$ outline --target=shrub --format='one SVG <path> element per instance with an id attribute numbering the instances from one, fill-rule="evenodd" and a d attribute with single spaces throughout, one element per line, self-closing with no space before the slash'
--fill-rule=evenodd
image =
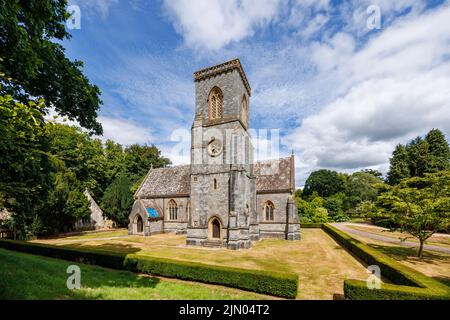
<path id="1" fill-rule="evenodd" d="M 302 225 L 301 223 L 301 228 L 322 228 L 323 223 L 303 223 Z"/>
<path id="2" fill-rule="evenodd" d="M 353 238 L 344 232 L 328 224 L 324 224 L 323 229 L 336 239 L 341 244 L 369 265 L 379 265 L 382 276 L 390 280 L 393 284 L 382 283 L 381 289 L 376 289 L 372 290 L 368 289 L 365 281 L 353 280 L 345 280 L 344 285 L 344 293 L 346 298 L 351 299 L 365 300 L 376 299 L 450 299 L 450 288 L 443 284 L 419 272 L 396 261 L 377 250 Z"/>
<path id="3" fill-rule="evenodd" d="M 98 250 L 78 249 L 40 244 L 7 240 L 0 240 L 0 247 L 6 249 L 45 256 L 88 264 L 92 264 L 115 269 L 124 269 L 130 271 L 196 281 L 227 286 L 256 292 L 266 294 L 288 298 L 294 298 L 297 296 L 298 278 L 297 274 L 242 269 L 202 264 L 193 262 L 182 261 L 149 257 L 144 257 L 133 254 L 116 254 L 109 252 Z"/>
<path id="4" fill-rule="evenodd" d="M 132 271 L 158 275 L 186 280 L 191 280 L 208 283 L 217 284 L 244 289 L 256 292 L 289 298 L 295 298 L 297 294 L 298 278 L 296 274 L 289 274 L 256 270 L 251 270 L 201 264 L 193 262 L 181 261 L 149 257 L 143 257 L 135 255 L 128 255 L 125 261 L 125 269 Z"/>

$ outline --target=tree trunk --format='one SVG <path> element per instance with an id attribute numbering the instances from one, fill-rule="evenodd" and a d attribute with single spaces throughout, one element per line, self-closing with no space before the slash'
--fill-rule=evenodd
<path id="1" fill-rule="evenodd" d="M 423 248 L 424 244 L 424 240 L 420 239 L 419 238 L 420 244 L 418 253 L 418 257 L 421 258 L 422 258 Z"/>

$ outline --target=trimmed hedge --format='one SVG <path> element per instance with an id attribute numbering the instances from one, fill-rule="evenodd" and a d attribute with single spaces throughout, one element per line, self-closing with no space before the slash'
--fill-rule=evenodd
<path id="1" fill-rule="evenodd" d="M 298 285 L 298 275 L 292 274 L 254 270 L 242 269 L 208 265 L 184 261 L 177 261 L 166 259 L 145 257 L 133 255 L 128 255 L 125 261 L 125 266 L 127 270 L 176 278 L 186 280 L 191 280 L 239 288 L 261 293 L 290 298 L 296 298 Z"/>
<path id="2" fill-rule="evenodd" d="M 302 223 L 301 226 L 301 228 L 322 228 L 323 224 L 324 223 Z"/>
<path id="3" fill-rule="evenodd" d="M 98 250 L 77 249 L 59 246 L 55 246 L 18 241 L 6 240 L 0 240 L 0 247 L 6 249 L 83 263 L 88 264 L 93 264 L 105 267 L 162 276 L 227 286 L 286 298 L 297 298 L 298 278 L 296 274 L 243 269 L 203 264 L 192 262 L 140 256 L 133 254 L 117 254 L 106 251 Z"/>
<path id="4" fill-rule="evenodd" d="M 450 299 L 450 287 L 443 284 L 417 271 L 398 262 L 379 251 L 355 239 L 346 233 L 328 224 L 324 224 L 322 228 L 347 249 L 369 265 L 378 265 L 381 271 L 381 275 L 392 282 L 393 284 L 382 283 L 381 289 L 369 289 L 365 281 L 355 280 L 344 280 L 344 293 L 346 298 L 358 300 L 388 299 L 403 300 L 431 299 L 436 300 L 446 300 Z"/>

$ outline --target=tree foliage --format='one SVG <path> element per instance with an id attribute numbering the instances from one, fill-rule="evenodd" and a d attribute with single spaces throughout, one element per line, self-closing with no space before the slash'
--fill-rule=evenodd
<path id="1" fill-rule="evenodd" d="M 122 173 L 115 179 L 107 189 L 101 201 L 103 209 L 108 218 L 112 219 L 120 226 L 126 226 L 128 223 L 128 216 L 130 212 L 133 201 L 133 195 L 131 191 L 132 181 L 128 178 L 126 174 Z"/>
<path id="2" fill-rule="evenodd" d="M 58 42 L 71 37 L 65 28 L 65 22 L 70 17 L 66 10 L 67 0 L 34 0 L 20 1 L 0 0 L 0 66 L 2 87 L 0 91 L 0 95 L 9 94 L 23 103 L 37 97 L 44 98 L 48 107 L 53 107 L 59 114 L 78 121 L 80 125 L 98 134 L 102 133 L 102 128 L 96 119 L 98 110 L 101 103 L 99 87 L 91 84 L 82 71 L 83 63 L 77 60 L 71 61 L 65 55 L 63 46 Z"/>
<path id="3" fill-rule="evenodd" d="M 45 206 L 45 200 L 52 185 L 50 176 L 52 165 L 48 155 L 49 141 L 44 118 L 44 106 L 42 100 L 25 104 L 13 100 L 10 95 L 0 96 L 0 197 L 3 202 L 1 206 L 6 208 L 12 213 L 12 217 L 17 228 L 18 237 L 25 237 L 30 231 L 29 227 L 38 225 L 37 215 Z"/>
<path id="4" fill-rule="evenodd" d="M 337 193 L 343 191 L 344 185 L 343 179 L 339 176 L 337 172 L 324 169 L 312 172 L 306 181 L 304 189 L 302 194 L 304 198 L 310 196 L 315 192 L 322 197 L 327 197 Z"/>
<path id="5" fill-rule="evenodd" d="M 418 137 L 409 142 L 406 146 L 399 144 L 396 148 L 390 160 L 390 168 L 387 177 L 387 182 L 392 185 L 398 184 L 403 179 L 411 177 L 422 177 L 427 173 L 432 173 L 450 169 L 450 148 L 444 134 L 438 129 L 431 129 L 424 138 Z"/>
<path id="6" fill-rule="evenodd" d="M 387 175 L 387 182 L 392 185 L 397 184 L 403 179 L 408 178 L 410 175 L 409 165 L 408 158 L 408 154 L 407 150 L 405 146 L 399 143 L 396 147 L 390 160 L 390 167 L 389 171 Z"/>
<path id="7" fill-rule="evenodd" d="M 440 230 L 446 230 L 450 224 L 450 171 L 443 171 L 430 174 L 425 174 L 425 177 L 415 177 L 403 180 L 398 185 L 387 187 L 387 191 L 380 195 L 378 201 L 383 205 L 381 215 L 388 216 L 398 225 L 391 230 L 398 230 L 405 232 L 418 239 L 420 243 L 418 257 L 422 257 L 423 246 L 424 242 L 435 233 Z"/>

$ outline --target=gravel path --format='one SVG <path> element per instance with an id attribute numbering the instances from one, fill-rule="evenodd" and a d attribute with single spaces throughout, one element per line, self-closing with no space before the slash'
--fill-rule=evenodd
<path id="1" fill-rule="evenodd" d="M 345 222 L 343 223 L 332 223 L 332 225 L 341 230 L 345 232 L 357 235 L 368 238 L 374 240 L 391 243 L 406 247 L 410 247 L 417 248 L 419 247 L 419 243 L 410 241 L 402 241 L 399 239 L 394 238 L 375 234 L 351 228 L 347 225 L 359 225 L 357 224 L 350 224 Z M 429 245 L 425 244 L 424 246 L 424 250 L 434 251 L 443 253 L 450 254 L 450 249 L 442 246 Z"/>

